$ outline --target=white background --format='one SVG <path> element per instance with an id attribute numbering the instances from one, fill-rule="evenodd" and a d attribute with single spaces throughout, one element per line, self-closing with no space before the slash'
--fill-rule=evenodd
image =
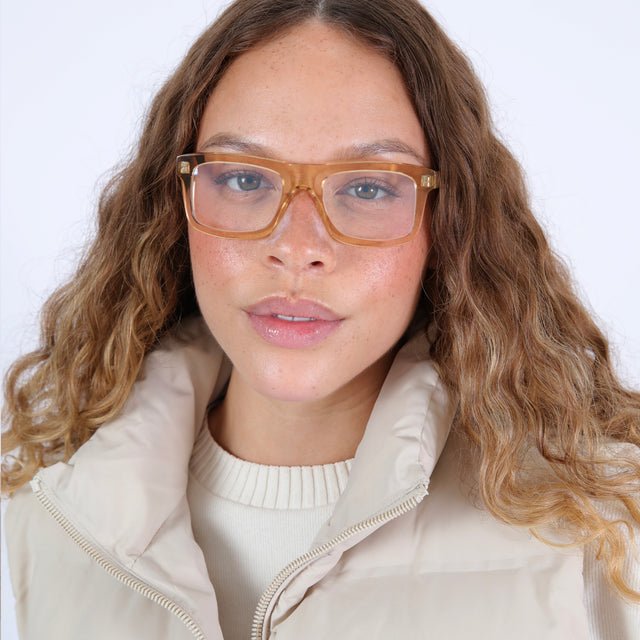
<path id="1" fill-rule="evenodd" d="M 425 3 L 473 61 L 488 91 L 499 130 L 525 167 L 536 211 L 551 235 L 554 246 L 571 265 L 581 292 L 611 339 L 623 380 L 640 387 L 640 240 L 640 122 L 640 89 L 638 84 L 640 4 L 635 0 L 609 0 L 604 11 L 601 1 L 579 0 L 433 0 Z M 222 3 L 214 0 L 153 1 L 113 0 L 106 4 L 81 1 L 1 0 L 1 127 L 0 131 L 1 279 L 1 370 L 35 343 L 38 310 L 51 290 L 69 274 L 80 249 L 93 230 L 91 215 L 106 175 L 126 154 L 136 138 L 141 117 L 152 96 L 199 32 L 216 16 Z M 3 548 L 2 585 L 2 638 L 9 640 L 16 638 Z"/>

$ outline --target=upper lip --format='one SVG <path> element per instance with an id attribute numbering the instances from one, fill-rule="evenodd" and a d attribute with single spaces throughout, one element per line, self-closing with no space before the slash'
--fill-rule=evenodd
<path id="1" fill-rule="evenodd" d="M 246 312 L 253 315 L 266 316 L 273 316 L 278 315 L 290 317 L 309 318 L 326 321 L 337 321 L 343 319 L 332 310 L 320 303 L 306 299 L 290 300 L 283 297 L 273 296 L 262 300 L 246 308 Z"/>

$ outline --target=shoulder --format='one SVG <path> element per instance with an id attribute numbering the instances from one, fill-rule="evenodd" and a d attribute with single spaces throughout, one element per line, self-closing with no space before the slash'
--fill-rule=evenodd
<path id="1" fill-rule="evenodd" d="M 51 527 L 55 522 L 48 516 L 27 484 L 16 491 L 9 502 L 5 514 L 4 523 L 12 580 L 16 587 L 14 579 L 20 576 L 25 571 L 22 565 L 32 557 L 31 548 L 39 546 L 38 540 L 45 537 L 49 539 L 51 534 L 54 541 L 59 534 L 60 527 Z M 55 554 L 55 547 L 51 550 Z"/>
<path id="2" fill-rule="evenodd" d="M 26 485 L 15 492 L 7 507 L 4 524 L 6 537 L 10 575 L 18 610 L 25 599 L 36 590 L 50 588 L 57 591 L 60 587 L 60 577 L 64 575 L 72 580 L 74 568 L 87 563 L 83 553 L 58 523 L 45 509 L 31 490 L 30 486 Z"/>
<path id="3" fill-rule="evenodd" d="M 11 582 L 15 597 L 15 609 L 18 629 L 21 640 L 38 640 L 45 637 L 51 640 L 109 640 L 116 638 L 123 640 L 172 640 L 192 638 L 192 635 L 178 617 L 152 600 L 134 591 L 108 574 L 76 543 L 40 503 L 27 485 L 16 492 L 8 505 L 4 523 L 6 535 Z"/>

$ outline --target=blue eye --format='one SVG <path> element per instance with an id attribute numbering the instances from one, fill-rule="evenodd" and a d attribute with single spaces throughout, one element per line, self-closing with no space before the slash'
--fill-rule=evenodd
<path id="1" fill-rule="evenodd" d="M 231 189 L 237 191 L 242 191 L 246 192 L 250 191 L 254 191 L 262 187 L 269 186 L 265 184 L 263 178 L 259 173 L 245 172 L 234 172 L 232 173 L 225 173 L 217 178 L 216 183 L 226 185 Z"/>
<path id="2" fill-rule="evenodd" d="M 357 198 L 363 200 L 375 200 L 390 196 L 393 197 L 397 197 L 397 194 L 392 190 L 390 186 L 382 186 L 378 181 L 364 180 L 365 181 L 357 180 L 359 181 L 354 181 L 350 184 L 345 186 L 341 191 L 343 193 Z"/>
<path id="3" fill-rule="evenodd" d="M 377 198 L 379 194 L 382 190 L 378 187 L 374 185 L 365 183 L 366 184 L 359 185 L 353 188 L 355 195 L 360 198 L 369 199 L 373 199 Z"/>

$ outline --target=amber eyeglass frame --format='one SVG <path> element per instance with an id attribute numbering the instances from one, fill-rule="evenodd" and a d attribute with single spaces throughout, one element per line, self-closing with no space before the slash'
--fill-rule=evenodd
<path id="1" fill-rule="evenodd" d="M 346 245 L 387 247 L 407 243 L 413 239 L 421 227 L 429 192 L 439 187 L 439 175 L 437 171 L 417 165 L 390 162 L 368 161 L 350 161 L 335 163 L 313 164 L 302 164 L 248 155 L 223 153 L 205 153 L 183 154 L 177 157 L 177 171 L 181 182 L 184 205 L 189 223 L 196 229 L 208 235 L 223 238 L 258 239 L 268 237 L 278 225 L 293 197 L 298 191 L 304 191 L 309 193 L 329 234 L 335 240 Z M 345 171 L 359 171 L 361 170 L 388 171 L 405 175 L 411 178 L 416 186 L 416 207 L 412 230 L 403 237 L 390 239 L 365 239 L 346 235 L 336 228 L 327 214 L 323 200 L 323 181 L 331 175 Z M 242 163 L 268 169 L 279 174 L 283 184 L 282 199 L 272 220 L 263 228 L 253 231 L 232 231 L 213 228 L 199 223 L 192 209 L 191 196 L 192 174 L 196 167 L 207 162 L 219 162 Z"/>

